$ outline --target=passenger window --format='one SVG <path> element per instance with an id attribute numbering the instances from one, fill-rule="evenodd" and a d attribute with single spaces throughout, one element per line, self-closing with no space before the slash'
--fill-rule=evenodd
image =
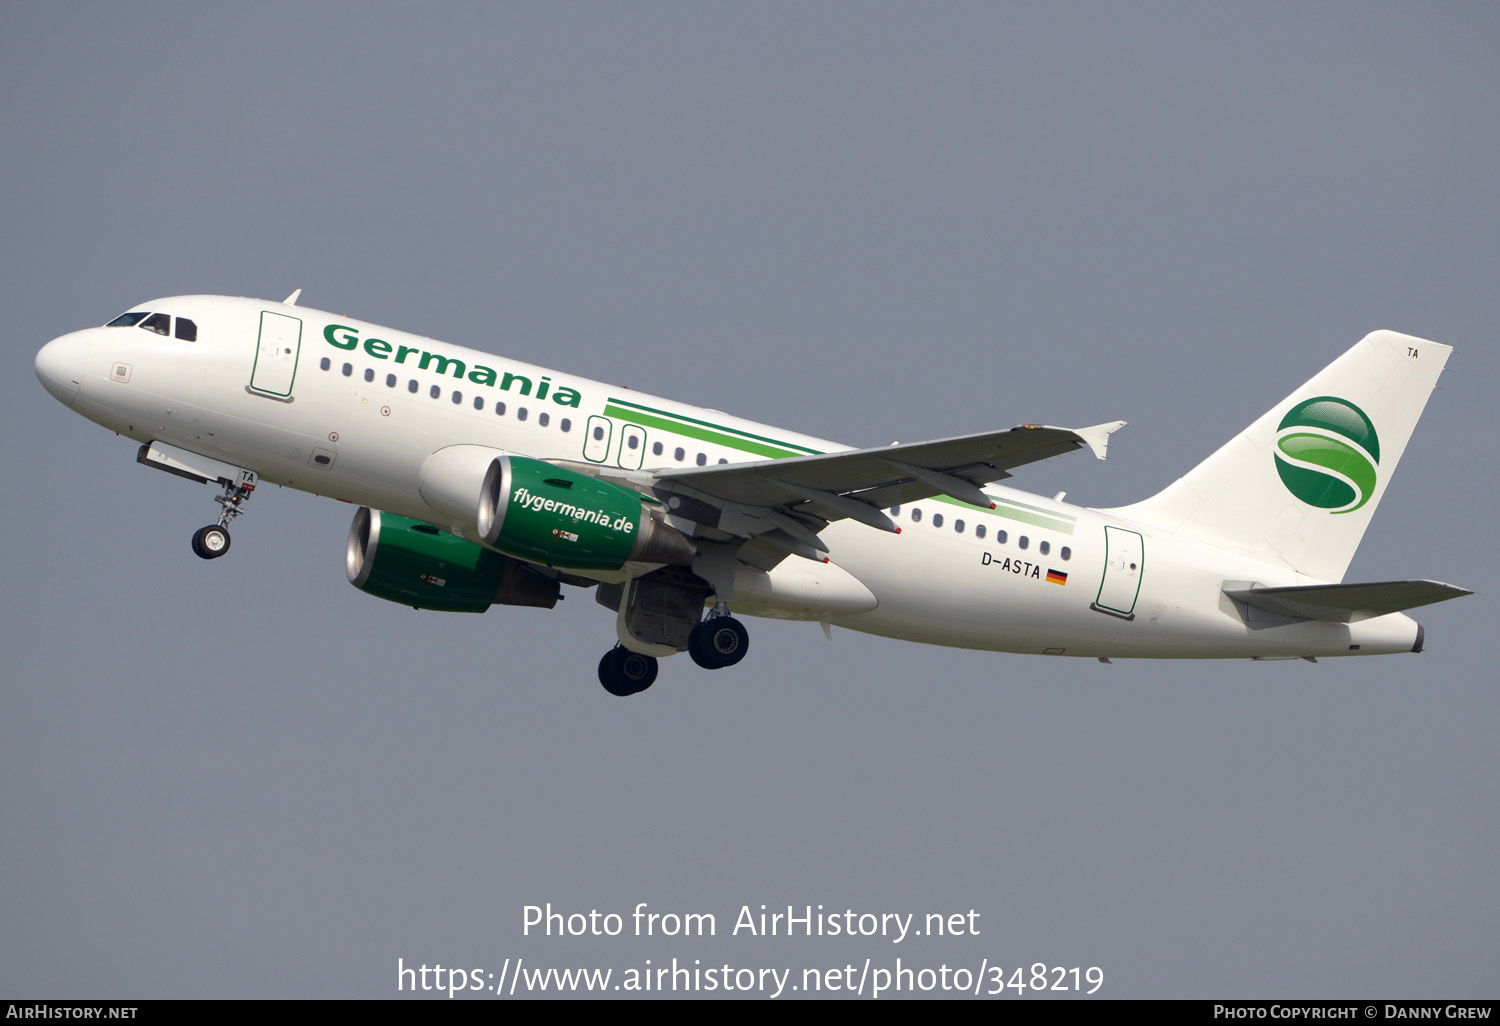
<path id="1" fill-rule="evenodd" d="M 414 379 L 410 379 L 408 383 L 408 392 L 414 394 L 418 391 L 419 383 Z"/>
<path id="2" fill-rule="evenodd" d="M 932 519 L 932 525 L 939 528 L 943 525 L 944 519 L 943 515 L 940 513 L 936 513 Z"/>
<path id="3" fill-rule="evenodd" d="M 652 444 L 652 451 L 653 455 L 660 456 L 663 451 L 663 444 L 659 441 Z"/>
<path id="4" fill-rule="evenodd" d="M 1008 537 L 1008 533 L 1004 530 L 1000 530 L 997 532 L 996 539 L 998 544 L 1006 544 Z"/>
<path id="5" fill-rule="evenodd" d="M 965 523 L 961 518 L 954 521 L 954 529 L 956 533 L 963 533 L 965 529 Z"/>
<path id="6" fill-rule="evenodd" d="M 352 364 L 348 363 L 344 363 L 341 369 L 342 375 L 346 377 L 350 377 L 353 371 Z"/>
<path id="7" fill-rule="evenodd" d="M 562 432 L 566 433 L 570 431 L 571 426 L 571 422 L 569 418 L 563 418 L 560 422 L 560 428 Z"/>
<path id="8" fill-rule="evenodd" d="M 685 458 L 685 451 L 681 446 L 674 449 L 674 459 L 679 462 L 683 461 Z"/>
<path id="9" fill-rule="evenodd" d="M 977 538 L 983 539 L 986 534 L 986 528 L 984 524 L 977 524 L 974 529 L 974 533 Z"/>
<path id="10" fill-rule="evenodd" d="M 603 440 L 604 436 L 604 430 L 602 426 L 596 425 L 592 431 L 592 435 L 595 441 Z"/>
<path id="11" fill-rule="evenodd" d="M 893 517 L 899 516 L 900 512 L 900 506 L 899 505 L 889 508 L 889 514 Z"/>
<path id="12" fill-rule="evenodd" d="M 462 405 L 462 393 L 455 390 L 452 394 L 451 398 L 454 405 Z"/>
<path id="13" fill-rule="evenodd" d="M 476 396 L 473 401 L 474 410 L 482 410 L 484 407 L 484 399 L 480 396 Z"/>
<path id="14" fill-rule="evenodd" d="M 1039 545 L 1039 552 L 1043 555 L 1049 554 L 1050 550 L 1050 543 L 1047 541 L 1042 541 Z"/>
<path id="15" fill-rule="evenodd" d="M 502 416 L 506 413 L 506 404 L 502 401 L 497 401 L 494 408 L 497 415 Z"/>
<path id="16" fill-rule="evenodd" d="M 178 317 L 176 322 L 175 337 L 180 340 L 193 342 L 197 340 L 197 328 L 195 322 L 190 319 Z"/>
<path id="17" fill-rule="evenodd" d="M 436 385 L 432 385 L 429 390 L 430 398 L 435 399 L 440 398 L 441 392 L 440 386 Z"/>
<path id="18" fill-rule="evenodd" d="M 323 357 L 320 362 L 320 368 L 325 371 L 331 370 L 331 360 L 327 357 Z"/>
<path id="19" fill-rule="evenodd" d="M 367 368 L 364 373 L 364 380 L 367 382 L 373 382 L 376 373 L 371 368 Z"/>
<path id="20" fill-rule="evenodd" d="M 727 459 L 722 458 L 717 461 L 719 465 L 724 465 L 728 463 Z"/>
<path id="21" fill-rule="evenodd" d="M 706 454 L 699 452 L 696 457 L 696 462 L 698 466 L 703 466 L 706 464 L 707 460 Z"/>
<path id="22" fill-rule="evenodd" d="M 1060 549 L 1060 555 L 1062 560 L 1069 560 L 1071 556 L 1071 551 L 1069 547 L 1065 546 Z"/>
<path id="23" fill-rule="evenodd" d="M 1028 548 L 1029 542 L 1028 536 L 1019 536 L 1018 545 L 1023 550 Z"/>
<path id="24" fill-rule="evenodd" d="M 110 322 L 105 326 L 110 327 L 130 327 L 136 325 L 147 316 L 146 312 L 143 311 L 139 312 L 128 312 L 121 315 Z"/>
<path id="25" fill-rule="evenodd" d="M 524 421 L 527 419 L 528 411 L 526 407 L 519 407 L 516 413 L 516 416 L 519 421 Z"/>
<path id="26" fill-rule="evenodd" d="M 167 337 L 170 333 L 170 316 L 163 313 L 152 313 L 138 326 Z"/>
<path id="27" fill-rule="evenodd" d="M 920 522 L 922 518 L 922 514 L 920 508 L 913 508 L 911 512 L 911 518 L 913 522 Z"/>
<path id="28" fill-rule="evenodd" d="M 627 436 L 627 446 L 633 450 L 639 447 L 640 437 L 633 433 Z"/>
<path id="29" fill-rule="evenodd" d="M 538 421 L 539 425 L 544 427 L 548 426 L 550 419 L 549 414 L 545 412 L 539 413 Z"/>
<path id="30" fill-rule="evenodd" d="M 393 374 L 388 374 L 386 377 L 386 384 L 388 388 L 394 388 L 397 383 L 397 377 Z"/>

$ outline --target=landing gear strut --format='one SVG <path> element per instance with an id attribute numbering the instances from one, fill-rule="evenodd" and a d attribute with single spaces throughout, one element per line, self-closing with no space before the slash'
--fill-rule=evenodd
<path id="1" fill-rule="evenodd" d="M 257 486 L 254 472 L 241 471 L 237 483 L 224 482 L 224 492 L 214 500 L 221 506 L 221 513 L 217 524 L 204 527 L 195 532 L 192 539 L 192 551 L 202 559 L 213 559 L 223 555 L 228 551 L 231 541 L 227 527 L 230 522 L 244 512 L 244 505 Z"/>
<path id="2" fill-rule="evenodd" d="M 732 666 L 744 658 L 748 648 L 748 631 L 741 622 L 730 616 L 716 612 L 695 627 L 689 636 L 689 653 L 696 664 L 703 668 L 714 669 Z"/>
<path id="3" fill-rule="evenodd" d="M 598 673 L 600 682 L 609 693 L 618 697 L 624 697 L 644 691 L 654 683 L 658 670 L 658 662 L 656 658 L 635 653 L 621 646 L 617 646 L 606 653 L 599 663 Z"/>

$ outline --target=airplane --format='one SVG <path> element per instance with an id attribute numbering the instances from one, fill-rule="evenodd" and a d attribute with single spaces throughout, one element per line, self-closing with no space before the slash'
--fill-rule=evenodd
<path id="1" fill-rule="evenodd" d="M 481 613 L 495 604 L 553 608 L 565 587 L 587 589 L 614 614 L 617 642 L 599 661 L 598 679 L 613 696 L 642 693 L 656 680 L 659 659 L 685 651 L 700 668 L 723 669 L 744 659 L 750 637 L 738 615 L 807 621 L 921 643 L 1002 652 L 1097 658 L 1243 658 L 1266 660 L 1422 652 L 1425 630 L 1404 611 L 1472 592 L 1428 579 L 1347 583 L 1342 578 L 1452 348 L 1388 330 L 1371 333 L 1173 484 L 1148 499 L 1114 509 L 1087 508 L 997 485 L 1023 465 L 1085 448 L 1102 460 L 1119 421 L 1074 429 L 1031 424 L 932 441 L 859 449 L 298 305 L 300 288 L 281 303 L 219 296 L 183 296 L 142 303 L 101 326 L 64 334 L 40 348 L 34 366 L 44 388 L 76 413 L 137 442 L 139 463 L 220 488 L 218 520 L 193 534 L 192 551 L 209 560 L 229 551 L 230 528 L 260 484 L 270 482 L 357 504 L 346 547 L 346 577 L 362 592 L 419 609 Z"/>

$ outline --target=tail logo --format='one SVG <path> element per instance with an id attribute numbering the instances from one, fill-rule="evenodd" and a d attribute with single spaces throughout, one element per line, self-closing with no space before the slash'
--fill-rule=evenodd
<path id="1" fill-rule="evenodd" d="M 1304 503 L 1337 514 L 1357 511 L 1371 499 L 1378 481 L 1379 443 L 1373 422 L 1359 407 L 1341 398 L 1325 396 L 1308 399 L 1294 406 L 1280 422 L 1276 439 L 1275 461 L 1280 478 L 1289 491 Z"/>

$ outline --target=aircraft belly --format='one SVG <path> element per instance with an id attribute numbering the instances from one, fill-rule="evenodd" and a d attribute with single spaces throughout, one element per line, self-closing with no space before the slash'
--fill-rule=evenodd
<path id="1" fill-rule="evenodd" d="M 1096 623 L 1083 615 L 1097 585 L 1097 574 L 1091 583 L 1077 551 L 1066 561 L 1004 548 L 973 538 L 908 529 L 899 537 L 857 528 L 862 537 L 847 530 L 835 541 L 829 532 L 831 556 L 872 589 L 880 604 L 875 610 L 855 616 L 838 616 L 833 621 L 848 628 L 901 639 L 972 649 L 1039 653 L 1059 646 L 1070 649 L 1082 640 L 1112 641 L 1121 633 L 1122 622 L 1095 615 Z"/>
<path id="2" fill-rule="evenodd" d="M 1071 558 L 1036 564 L 973 539 L 910 530 L 897 537 L 856 528 L 825 532 L 833 558 L 869 587 L 880 603 L 871 612 L 833 615 L 832 622 L 854 630 L 910 641 L 983 650 L 1090 657 L 1149 658 L 1287 658 L 1409 651 L 1415 641 L 1415 623 L 1397 614 L 1354 625 L 1301 621 L 1251 629 L 1222 594 L 1224 560 L 1210 561 L 1193 545 L 1177 545 L 1160 536 L 1144 539 L 1152 558 L 1151 572 L 1144 574 L 1129 618 L 1099 610 L 1093 600 L 1102 587 L 1099 568 L 1106 558 L 1101 525 L 1084 522 L 1071 541 Z M 1229 568 L 1247 579 L 1288 583 L 1286 569 L 1246 560 Z"/>

